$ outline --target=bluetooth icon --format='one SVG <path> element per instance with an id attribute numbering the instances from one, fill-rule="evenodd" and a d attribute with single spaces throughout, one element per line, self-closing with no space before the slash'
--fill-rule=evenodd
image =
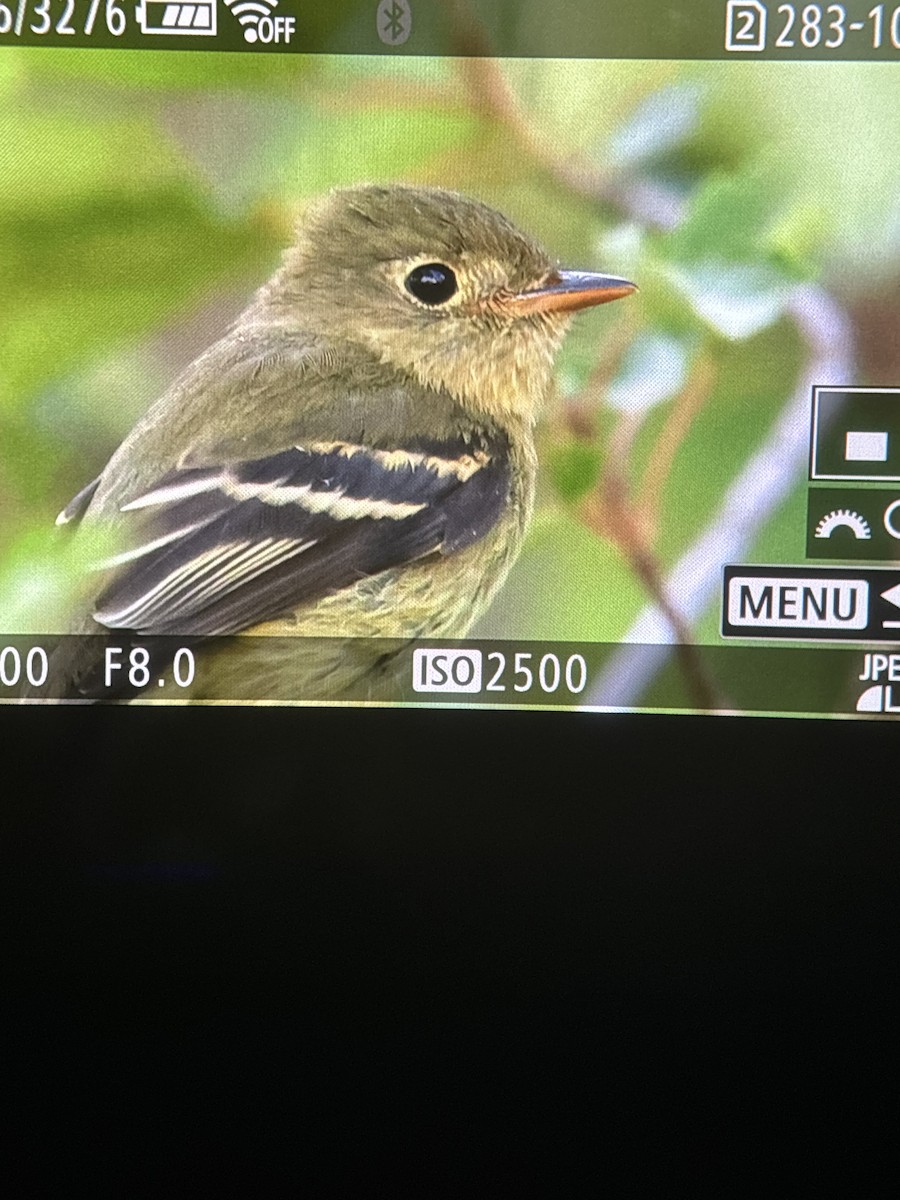
<path id="1" fill-rule="evenodd" d="M 412 32 L 412 15 L 408 0 L 381 0 L 378 6 L 376 17 L 376 25 L 379 38 L 384 43 L 391 46 L 398 46 L 406 42 Z"/>

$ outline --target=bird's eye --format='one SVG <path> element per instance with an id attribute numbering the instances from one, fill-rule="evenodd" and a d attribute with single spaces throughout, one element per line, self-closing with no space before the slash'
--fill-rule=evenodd
<path id="1" fill-rule="evenodd" d="M 408 291 L 421 302 L 427 305 L 439 305 L 448 301 L 458 290 L 456 277 L 452 269 L 444 264 L 434 262 L 415 267 L 406 278 L 405 285 Z"/>

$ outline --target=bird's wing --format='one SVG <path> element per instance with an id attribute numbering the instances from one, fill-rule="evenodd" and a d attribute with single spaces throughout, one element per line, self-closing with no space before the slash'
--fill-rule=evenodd
<path id="1" fill-rule="evenodd" d="M 257 459 L 172 471 L 120 507 L 129 538 L 129 549 L 99 565 L 108 573 L 93 615 L 104 627 L 158 634 L 210 635 L 235 633 L 385 570 L 408 563 L 433 552 L 454 553 L 484 536 L 506 507 L 510 484 L 507 446 L 499 439 L 459 437 L 428 445 L 373 447 L 311 440 Z"/>

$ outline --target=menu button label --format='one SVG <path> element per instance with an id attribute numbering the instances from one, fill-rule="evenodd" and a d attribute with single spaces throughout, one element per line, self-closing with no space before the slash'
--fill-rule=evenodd
<path id="1" fill-rule="evenodd" d="M 861 631 L 867 627 L 869 619 L 869 585 L 865 579 L 838 579 L 825 577 L 769 576 L 735 575 L 728 579 L 726 608 L 728 624 L 735 628 L 811 631 Z"/>

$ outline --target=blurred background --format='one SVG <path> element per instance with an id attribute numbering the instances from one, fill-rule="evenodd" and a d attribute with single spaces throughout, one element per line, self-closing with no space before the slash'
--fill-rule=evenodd
<path id="1" fill-rule="evenodd" d="M 718 589 L 723 561 L 803 562 L 805 553 L 805 485 L 810 383 L 900 384 L 900 145 L 896 138 L 896 70 L 876 65 L 388 58 L 20 49 L 0 50 L 0 625 L 4 632 L 63 631 L 77 552 L 53 524 L 57 512 L 99 472 L 128 429 L 189 361 L 221 335 L 275 266 L 306 200 L 337 184 L 397 180 L 453 187 L 492 203 L 543 242 L 564 266 L 622 273 L 640 284 L 639 296 L 578 318 L 559 358 L 556 390 L 538 432 L 543 470 L 538 508 L 526 549 L 499 599 L 475 632 L 484 636 L 700 644 L 718 641 Z M 702 668 L 687 655 L 687 692 L 702 690 Z M 632 677 L 623 659 L 609 678 Z"/>

